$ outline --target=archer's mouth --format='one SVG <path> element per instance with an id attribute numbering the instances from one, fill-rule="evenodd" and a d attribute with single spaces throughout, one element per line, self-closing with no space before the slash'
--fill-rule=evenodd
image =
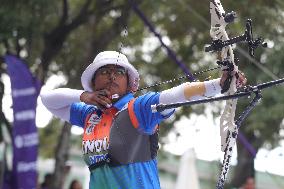
<path id="1" fill-rule="evenodd" d="M 115 88 L 119 87 L 120 86 L 116 83 L 112 82 L 111 83 L 107 83 L 106 86 L 110 88 L 116 87 Z"/>

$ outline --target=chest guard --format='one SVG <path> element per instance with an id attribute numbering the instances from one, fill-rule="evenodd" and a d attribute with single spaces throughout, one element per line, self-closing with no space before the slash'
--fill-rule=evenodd
<path id="1" fill-rule="evenodd" d="M 110 165 L 119 165 L 132 163 L 149 161 L 153 159 L 157 156 L 158 146 L 158 134 L 157 130 L 153 135 L 147 135 L 140 132 L 133 125 L 130 119 L 130 115 L 129 114 L 128 109 L 124 109 L 116 115 L 113 121 L 110 133 L 110 137 L 109 148 L 108 152 L 110 159 Z"/>

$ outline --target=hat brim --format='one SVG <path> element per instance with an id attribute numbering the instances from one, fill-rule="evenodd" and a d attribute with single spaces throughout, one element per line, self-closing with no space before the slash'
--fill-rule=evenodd
<path id="1" fill-rule="evenodd" d="M 138 72 L 127 60 L 119 58 L 104 58 L 97 61 L 95 61 L 88 66 L 82 74 L 81 78 L 81 82 L 84 89 L 86 91 L 93 92 L 92 79 L 96 71 L 101 67 L 108 65 L 116 65 L 124 67 L 127 71 L 129 78 L 129 85 L 132 92 L 134 92 L 138 89 L 139 81 L 139 74 Z"/>

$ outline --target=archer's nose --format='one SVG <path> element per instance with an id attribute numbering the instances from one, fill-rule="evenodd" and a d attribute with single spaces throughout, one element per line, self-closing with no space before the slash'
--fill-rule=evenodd
<path id="1" fill-rule="evenodd" d="M 111 72 L 109 76 L 110 78 L 110 80 L 115 81 L 116 79 L 116 74 L 113 72 Z"/>

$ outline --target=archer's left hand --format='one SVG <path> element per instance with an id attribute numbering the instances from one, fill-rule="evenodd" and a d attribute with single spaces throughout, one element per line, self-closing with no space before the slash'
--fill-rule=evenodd
<path id="1" fill-rule="evenodd" d="M 247 80 L 243 72 L 240 71 L 236 72 L 232 71 L 234 72 L 223 71 L 222 77 L 221 78 L 220 83 L 222 90 L 221 92 L 223 93 L 227 91 L 230 87 L 231 82 L 232 80 L 232 78 L 235 74 L 236 78 L 236 87 L 238 88 L 242 87 L 246 84 Z"/>
<path id="2" fill-rule="evenodd" d="M 235 74 L 237 74 L 236 77 L 237 77 L 236 84 L 237 88 L 239 88 L 245 86 L 247 82 L 247 80 L 243 72 L 239 71 Z"/>

